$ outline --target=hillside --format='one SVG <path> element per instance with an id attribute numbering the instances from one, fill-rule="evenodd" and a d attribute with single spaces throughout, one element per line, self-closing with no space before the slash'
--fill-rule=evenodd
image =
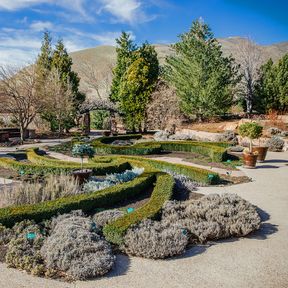
<path id="1" fill-rule="evenodd" d="M 91 96 L 95 95 L 95 91 L 86 85 L 87 80 L 90 76 L 99 79 L 99 83 L 98 84 L 101 95 L 105 97 L 111 78 L 111 74 L 112 68 L 115 64 L 116 60 L 116 51 L 114 46 L 98 46 L 96 47 L 83 50 L 71 53 L 73 59 L 74 67 L 73 67 L 82 79 L 81 86 L 85 91 L 90 90 L 90 93 L 88 92 Z M 262 54 L 262 58 L 266 61 L 271 57 L 275 62 L 286 53 L 288 53 L 288 42 L 282 42 L 276 44 L 264 46 L 259 46 Z M 232 54 L 236 59 L 236 52 L 239 46 L 246 39 L 239 37 L 228 37 L 230 38 L 219 39 L 219 41 L 222 45 L 222 48 L 225 55 L 229 55 Z M 161 44 L 156 44 L 155 47 L 158 54 L 160 63 L 163 64 L 165 61 L 165 57 L 173 52 L 169 45 Z"/>

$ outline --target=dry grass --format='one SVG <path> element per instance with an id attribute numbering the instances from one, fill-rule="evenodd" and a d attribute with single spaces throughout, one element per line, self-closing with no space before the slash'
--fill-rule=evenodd
<path id="1" fill-rule="evenodd" d="M 9 186 L 4 186 L 1 192 L 0 207 L 5 207 L 15 205 L 29 204 L 33 204 L 56 199 L 67 196 L 77 194 L 81 192 L 77 181 L 74 177 L 70 175 L 61 174 L 59 175 L 50 175 L 46 177 L 43 183 L 38 182 L 28 183 L 22 183 Z"/>

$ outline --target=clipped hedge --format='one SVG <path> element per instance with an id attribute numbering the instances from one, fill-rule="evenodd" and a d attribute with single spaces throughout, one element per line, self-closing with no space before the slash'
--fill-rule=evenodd
<path id="1" fill-rule="evenodd" d="M 117 159 L 122 159 L 128 161 L 128 162 L 132 160 L 141 162 L 142 167 L 144 164 L 149 165 L 155 169 L 165 171 L 165 170 L 169 170 L 178 174 L 182 174 L 190 178 L 195 181 L 205 184 L 212 185 L 219 184 L 220 178 L 219 174 L 205 169 L 197 168 L 199 167 L 188 166 L 181 164 L 171 163 L 164 161 L 141 157 L 133 156 L 121 156 L 121 158 L 118 157 Z M 94 159 L 90 160 L 93 161 Z"/>
<path id="2" fill-rule="evenodd" d="M 120 146 L 110 145 L 113 141 L 117 140 L 140 139 L 142 135 L 122 135 L 124 136 L 106 137 L 102 137 L 92 142 L 97 154 L 111 154 L 134 155 L 141 155 L 158 154 L 162 151 L 177 151 L 190 152 L 197 153 L 202 155 L 207 156 L 213 161 L 218 162 L 225 161 L 227 157 L 227 153 L 226 150 L 229 144 L 222 142 L 209 142 L 187 141 L 170 141 L 144 142 L 129 146 Z"/>
<path id="3" fill-rule="evenodd" d="M 144 142 L 146 143 L 140 143 L 130 146 L 119 146 L 109 144 L 116 140 L 120 140 L 139 139 L 143 136 L 139 135 L 122 135 L 124 136 L 106 137 L 102 137 L 96 140 L 95 140 L 91 143 L 94 148 L 96 152 L 96 154 L 109 154 L 132 155 L 142 155 L 157 154 L 161 152 L 161 145 L 158 143 Z"/>
<path id="4" fill-rule="evenodd" d="M 55 159 L 50 159 L 46 157 L 38 155 L 37 157 L 37 161 L 33 160 L 37 163 L 21 162 L 8 158 L 0 158 L 0 166 L 5 168 L 12 169 L 17 171 L 21 171 L 25 174 L 35 174 L 39 175 L 52 174 L 68 173 L 74 170 L 80 169 L 80 164 L 68 162 L 60 161 L 57 160 L 52 162 L 50 161 Z M 112 173 L 121 172 L 131 168 L 130 164 L 122 159 L 115 159 L 109 163 L 94 162 L 94 163 L 84 165 L 84 168 L 88 168 L 93 170 L 93 174 L 98 175 L 104 175 Z M 29 159 L 32 160 L 31 155 L 31 150 L 30 153 Z"/>
<path id="5" fill-rule="evenodd" d="M 123 200 L 126 199 L 135 197 L 153 185 L 155 178 L 155 174 L 152 172 L 145 172 L 133 180 L 125 183 L 95 192 L 84 194 L 80 194 L 57 199 L 57 200 L 48 201 L 35 204 L 13 206 L 0 209 L 0 223 L 5 226 L 11 227 L 16 223 L 27 219 L 39 222 L 52 217 L 58 214 L 68 213 L 73 210 L 81 209 L 85 212 L 93 211 L 98 208 L 109 208 Z"/>
<path id="6" fill-rule="evenodd" d="M 156 175 L 157 180 L 153 191 L 150 200 L 140 208 L 131 213 L 129 213 L 118 219 L 104 226 L 103 231 L 106 239 L 112 243 L 120 245 L 123 243 L 123 238 L 127 230 L 131 225 L 139 223 L 142 220 L 148 218 L 154 218 L 160 213 L 164 203 L 172 198 L 173 191 L 174 181 L 173 177 L 167 174 L 159 171 Z"/>

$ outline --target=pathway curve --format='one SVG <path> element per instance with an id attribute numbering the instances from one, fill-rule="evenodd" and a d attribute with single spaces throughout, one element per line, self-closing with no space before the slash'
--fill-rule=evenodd
<path id="1" fill-rule="evenodd" d="M 245 172 L 243 171 L 232 170 L 224 169 L 216 167 L 207 166 L 198 164 L 191 162 L 189 162 L 177 157 L 169 157 L 163 156 L 165 157 L 160 156 L 162 157 L 158 157 L 148 158 L 150 159 L 159 160 L 171 163 L 180 164 L 184 164 L 182 165 L 197 167 L 202 169 L 209 170 L 216 173 L 221 174 L 225 174 L 226 176 L 227 172 L 228 172 L 230 176 L 240 177 L 242 176 L 246 176 Z"/>
<path id="2" fill-rule="evenodd" d="M 59 160 L 64 161 L 74 162 L 77 163 L 81 163 L 81 159 L 79 158 L 72 157 L 61 153 L 50 151 L 46 151 L 47 155 Z M 83 161 L 83 163 L 88 163 L 88 159 L 84 158 Z"/>
<path id="3" fill-rule="evenodd" d="M 170 259 L 156 261 L 134 257 L 118 256 L 114 270 L 106 276 L 98 279 L 84 282 L 78 281 L 74 283 L 64 283 L 59 281 L 34 277 L 14 269 L 8 269 L 5 264 L 0 263 L 0 287 L 11 288 L 29 288 L 33 287 L 42 288 L 104 288 L 108 287 L 119 288 L 129 287 L 146 288 L 221 288 L 288 288 L 288 282 L 288 169 L 288 152 L 278 153 L 270 152 L 266 163 L 259 164 L 257 169 L 244 171 L 248 176 L 252 178 L 252 182 L 226 187 L 201 187 L 200 192 L 204 194 L 230 192 L 236 193 L 259 207 L 264 221 L 260 230 L 249 237 L 237 239 L 230 239 L 216 242 L 209 245 L 199 245 L 187 251 L 183 256 Z"/>

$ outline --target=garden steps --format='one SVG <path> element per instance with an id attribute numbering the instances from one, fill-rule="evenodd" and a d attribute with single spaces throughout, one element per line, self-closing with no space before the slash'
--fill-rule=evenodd
<path id="1" fill-rule="evenodd" d="M 224 169 L 215 167 L 211 167 L 203 165 L 192 163 L 184 160 L 180 158 L 174 157 L 152 157 L 154 158 L 149 158 L 149 159 L 165 161 L 166 162 L 177 164 L 181 164 L 183 165 L 195 167 L 212 171 L 212 172 L 224 175 L 227 175 L 227 171 L 231 177 L 239 177 L 246 176 L 246 175 L 243 171 L 239 171 Z"/>

